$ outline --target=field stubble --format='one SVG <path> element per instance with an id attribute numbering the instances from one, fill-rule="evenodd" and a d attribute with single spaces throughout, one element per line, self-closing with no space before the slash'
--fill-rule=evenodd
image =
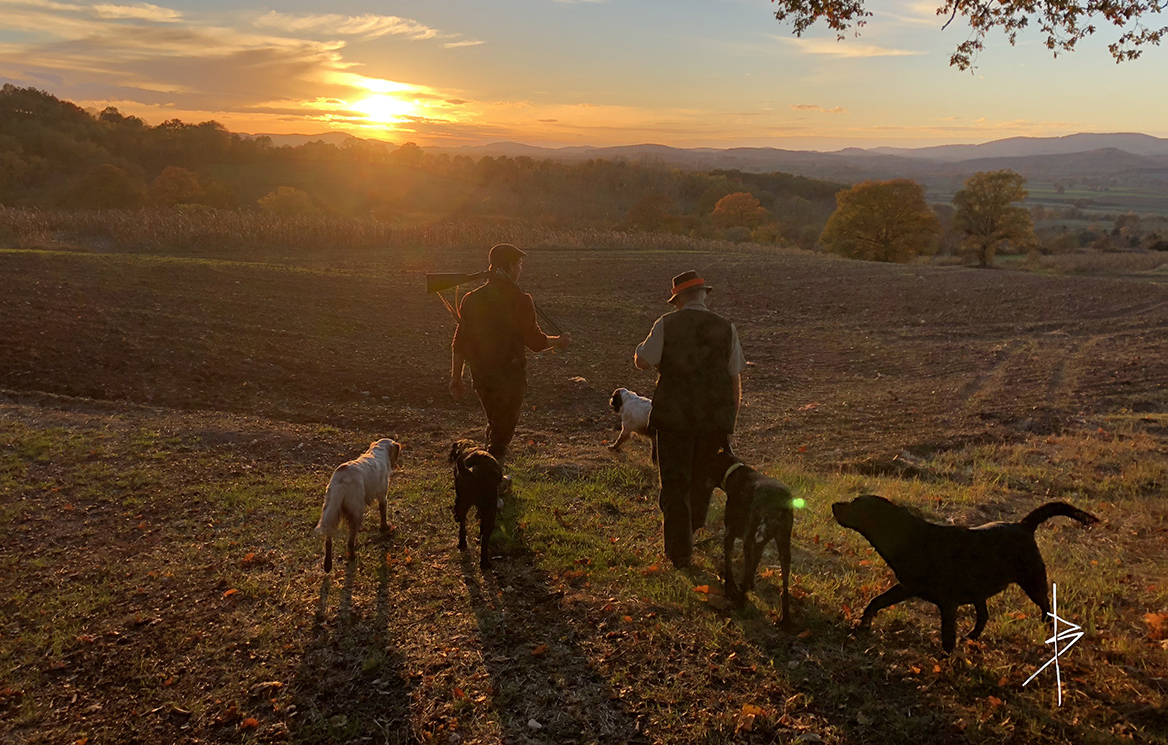
<path id="1" fill-rule="evenodd" d="M 347 741 L 424 742 L 817 742 L 1165 742 L 1166 522 L 1164 513 L 1168 297 L 1156 285 L 991 271 L 874 265 L 757 249 L 671 255 L 620 250 L 539 250 L 528 258 L 524 282 L 577 342 L 570 352 L 531 359 L 529 400 L 512 465 L 518 484 L 496 536 L 497 570 L 486 575 L 457 551 L 443 451 L 452 438 L 478 433 L 477 407 L 445 394 L 450 320 L 422 288 L 425 271 L 475 270 L 483 252 L 419 249 L 290 262 L 25 251 L 0 252 L 7 293 L 1 298 L 0 515 L 9 538 L 0 549 L 4 626 L 0 633 L 0 739 L 22 742 Z M 650 393 L 653 381 L 632 369 L 630 352 L 662 310 L 670 276 L 695 266 L 717 287 L 710 304 L 737 323 L 749 360 L 738 448 L 808 498 L 795 527 L 795 632 L 775 629 L 776 581 L 770 568 L 745 610 L 730 611 L 718 593 L 719 513 L 699 537 L 697 568 L 685 575 L 663 565 L 653 471 L 640 444 L 615 458 L 602 447 L 618 425 L 605 400 L 618 385 Z M 913 603 L 880 614 L 872 634 L 850 637 L 847 626 L 890 576 L 861 538 L 831 523 L 827 504 L 865 490 L 880 492 L 944 522 L 1016 519 L 1044 500 L 1066 499 L 1104 519 L 1090 532 L 1052 521 L 1038 535 L 1062 603 L 1089 634 L 1064 661 L 1067 702 L 1054 708 L 1051 681 L 1020 685 L 1045 658 L 1043 627 L 1016 588 L 993 601 L 986 635 L 942 659 L 934 609 Z M 319 542 L 310 532 L 330 469 L 385 434 L 405 444 L 404 467 L 392 484 L 394 532 L 363 534 L 359 563 L 321 579 Z"/>

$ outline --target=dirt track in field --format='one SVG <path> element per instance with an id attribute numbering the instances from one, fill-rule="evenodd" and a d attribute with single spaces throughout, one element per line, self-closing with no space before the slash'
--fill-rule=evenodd
<path id="1" fill-rule="evenodd" d="M 904 266 L 845 261 L 807 253 L 744 249 L 721 255 L 536 249 L 527 260 L 523 284 L 576 342 L 568 353 L 535 355 L 529 364 L 529 410 L 521 421 L 518 448 L 568 448 L 602 456 L 599 443 L 614 436 L 618 420 L 606 407 L 610 392 L 621 385 L 651 395 L 653 377 L 632 368 L 631 352 L 662 311 L 671 275 L 697 267 L 716 288 L 710 306 L 736 323 L 748 361 L 738 441 L 752 457 L 766 461 L 801 458 L 817 468 L 880 468 L 895 455 L 1050 431 L 1105 413 L 1168 411 L 1168 342 L 1168 287 L 1111 279 L 1051 277 L 1010 271 Z M 276 419 L 366 427 L 409 440 L 440 441 L 478 429 L 482 419 L 473 400 L 456 403 L 447 394 L 451 321 L 436 298 L 423 292 L 426 271 L 477 270 L 483 252 L 449 251 L 320 255 L 285 265 L 116 255 L 0 253 L 5 292 L 0 299 L 0 387 L 174 407 L 254 414 Z"/>

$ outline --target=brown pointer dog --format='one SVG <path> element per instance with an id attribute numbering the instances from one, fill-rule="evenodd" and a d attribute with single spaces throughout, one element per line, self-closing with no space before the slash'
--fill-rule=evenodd
<path id="1" fill-rule="evenodd" d="M 1046 568 L 1034 538 L 1035 528 L 1053 516 L 1068 516 L 1086 525 L 1099 521 L 1096 517 L 1060 501 L 1044 504 L 1016 523 L 993 522 L 974 528 L 938 525 L 922 519 L 884 498 L 876 495 L 862 495 L 849 502 L 838 502 L 831 506 L 837 524 L 861 532 L 894 572 L 899 583 L 870 601 L 857 627 L 866 628 L 878 611 L 915 596 L 939 606 L 942 622 L 942 648 L 950 653 L 956 644 L 956 612 L 958 605 L 973 604 L 977 616 L 968 638 L 977 639 L 988 620 L 987 599 L 1005 590 L 1010 583 L 1017 583 L 1046 617 L 1049 612 Z"/>
<path id="2" fill-rule="evenodd" d="M 473 441 L 464 439 L 453 442 L 448 459 L 453 465 L 456 498 L 453 510 L 455 519 L 459 526 L 459 550 L 467 549 L 466 520 L 471 506 L 476 508 L 480 526 L 480 568 L 485 569 L 490 567 L 489 548 L 489 539 L 495 527 L 500 485 L 503 478 L 502 470 L 496 458 Z"/>
<path id="3" fill-rule="evenodd" d="M 771 540 L 775 541 L 781 565 L 782 579 L 781 613 L 780 624 L 790 624 L 788 586 L 788 576 L 791 559 L 790 543 L 794 517 L 791 491 L 783 484 L 746 465 L 725 444 L 711 460 L 710 471 L 719 481 L 719 486 L 727 495 L 725 515 L 726 530 L 724 540 L 724 577 L 726 597 L 739 606 L 744 605 L 746 592 L 753 588 L 757 568 L 764 548 Z M 743 581 L 740 586 L 734 576 L 732 559 L 735 543 L 740 537 L 743 542 L 744 564 Z"/>

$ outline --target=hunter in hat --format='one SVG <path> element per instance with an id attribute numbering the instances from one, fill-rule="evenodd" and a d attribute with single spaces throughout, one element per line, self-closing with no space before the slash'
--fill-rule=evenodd
<path id="1" fill-rule="evenodd" d="M 734 325 L 708 309 L 704 300 L 712 289 L 696 271 L 688 271 L 674 277 L 669 302 L 676 309 L 657 319 L 648 336 L 636 349 L 633 362 L 639 370 L 658 369 L 658 378 L 649 425 L 656 435 L 660 484 L 660 506 L 663 511 L 665 552 L 677 568 L 690 566 L 693 532 L 705 524 L 712 490 L 705 465 L 733 433 L 741 398 L 740 375 L 746 364 Z"/>
<path id="2" fill-rule="evenodd" d="M 463 372 L 466 365 L 470 367 L 473 386 L 487 419 L 486 441 L 488 451 L 502 462 L 517 425 L 526 389 L 526 348 L 536 353 L 551 348 L 566 349 L 571 343 L 570 333 L 549 337 L 539 327 L 533 298 L 517 286 L 526 253 L 513 245 L 502 243 L 491 247 L 488 257 L 491 276 L 487 283 L 465 295 L 459 309 L 459 320 L 452 342 L 452 367 L 450 389 L 455 398 L 462 398 L 464 391 Z"/>

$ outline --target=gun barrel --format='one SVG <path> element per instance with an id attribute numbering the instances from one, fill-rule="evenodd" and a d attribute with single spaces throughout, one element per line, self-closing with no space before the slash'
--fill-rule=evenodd
<path id="1" fill-rule="evenodd" d="M 427 293 L 438 293 L 456 286 L 482 279 L 487 275 L 486 271 L 473 274 L 457 273 L 430 273 L 426 274 L 426 289 Z"/>

